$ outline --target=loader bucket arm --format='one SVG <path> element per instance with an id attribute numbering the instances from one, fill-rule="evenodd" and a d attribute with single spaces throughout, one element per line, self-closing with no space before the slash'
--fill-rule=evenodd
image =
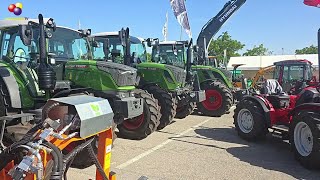
<path id="1" fill-rule="evenodd" d="M 197 39 L 197 44 L 199 47 L 198 60 L 198 64 L 202 64 L 202 65 L 206 63 L 208 58 L 207 48 L 210 43 L 212 38 L 221 28 L 226 21 L 247 1 L 245 0 L 229 0 L 224 6 L 217 15 L 208 21 L 203 27 Z"/>

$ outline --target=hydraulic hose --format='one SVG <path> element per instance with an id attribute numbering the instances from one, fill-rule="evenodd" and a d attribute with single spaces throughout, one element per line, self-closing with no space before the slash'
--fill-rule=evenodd
<path id="1" fill-rule="evenodd" d="M 54 164 L 52 172 L 50 178 L 52 180 L 58 180 L 62 179 L 63 169 L 63 157 L 62 153 L 59 148 L 54 145 L 53 144 L 49 142 L 45 142 L 44 144 L 53 150 L 51 153 L 53 157 Z"/>
<path id="2" fill-rule="evenodd" d="M 90 146 L 94 139 L 95 138 L 92 138 L 79 145 L 75 148 L 63 158 L 63 166 L 64 176 L 64 180 L 67 180 L 67 172 L 73 161 L 76 155 L 85 148 L 89 146 Z"/>
<path id="3" fill-rule="evenodd" d="M 95 138 L 92 138 L 88 140 L 74 148 L 74 149 L 63 158 L 64 169 L 65 171 L 66 165 L 66 164 L 70 162 L 72 159 L 73 158 L 82 150 L 92 143 L 94 139 Z"/>
<path id="4" fill-rule="evenodd" d="M 95 154 L 94 150 L 93 150 L 92 146 L 87 146 L 87 149 L 89 153 L 89 155 L 91 159 L 94 163 L 96 165 L 97 169 L 103 178 L 105 180 L 109 180 L 109 179 L 105 173 L 102 166 L 101 165 L 98 159 Z"/>

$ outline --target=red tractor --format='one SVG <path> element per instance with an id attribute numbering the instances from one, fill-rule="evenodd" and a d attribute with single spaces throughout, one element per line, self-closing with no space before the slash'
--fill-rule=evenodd
<path id="1" fill-rule="evenodd" d="M 320 103 L 319 82 L 312 76 L 311 63 L 306 60 L 298 60 L 293 61 L 284 61 L 275 63 L 274 79 L 269 79 L 265 81 L 262 89 L 261 94 L 254 94 L 244 97 L 237 105 L 234 115 L 234 121 L 235 127 L 240 137 L 249 141 L 262 140 L 269 133 L 285 140 L 289 140 L 297 160 L 306 168 L 320 168 Z"/>

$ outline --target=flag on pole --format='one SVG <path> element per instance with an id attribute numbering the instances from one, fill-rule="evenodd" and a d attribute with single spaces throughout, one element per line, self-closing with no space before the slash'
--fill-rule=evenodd
<path id="1" fill-rule="evenodd" d="M 187 11 L 185 5 L 185 0 L 170 0 L 170 3 L 173 10 L 174 14 L 177 19 L 179 23 L 185 30 L 189 37 L 190 39 L 192 36 L 191 29 L 189 23 L 188 17 L 187 15 Z"/>
<path id="2" fill-rule="evenodd" d="M 162 33 L 164 37 L 164 41 L 167 41 L 168 33 L 168 11 L 166 14 L 166 21 L 162 30 Z"/>
<path id="3" fill-rule="evenodd" d="M 304 0 L 304 4 L 310 6 L 314 6 L 320 8 L 320 0 Z"/>

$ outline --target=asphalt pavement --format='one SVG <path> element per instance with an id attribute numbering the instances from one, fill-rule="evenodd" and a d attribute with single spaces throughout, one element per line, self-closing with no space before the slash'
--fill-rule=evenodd
<path id="1" fill-rule="evenodd" d="M 294 158 L 288 143 L 270 136 L 264 142 L 253 143 L 240 139 L 234 129 L 233 120 L 233 108 L 230 113 L 219 118 L 202 116 L 196 113 L 184 119 L 177 119 L 171 124 L 162 130 L 154 133 L 145 139 L 139 141 L 129 140 L 118 138 L 115 142 L 112 151 L 111 170 L 117 173 L 117 179 L 122 180 L 138 180 L 141 176 L 145 176 L 152 180 L 185 180 L 194 179 L 198 180 L 229 179 L 257 179 L 261 180 L 268 179 L 277 179 L 281 180 L 292 179 L 320 179 L 320 171 L 310 171 L 303 168 Z M 82 170 L 74 169 L 69 170 L 68 175 L 69 179 L 75 180 L 94 179 L 95 175 L 95 167 L 93 166 Z"/>

